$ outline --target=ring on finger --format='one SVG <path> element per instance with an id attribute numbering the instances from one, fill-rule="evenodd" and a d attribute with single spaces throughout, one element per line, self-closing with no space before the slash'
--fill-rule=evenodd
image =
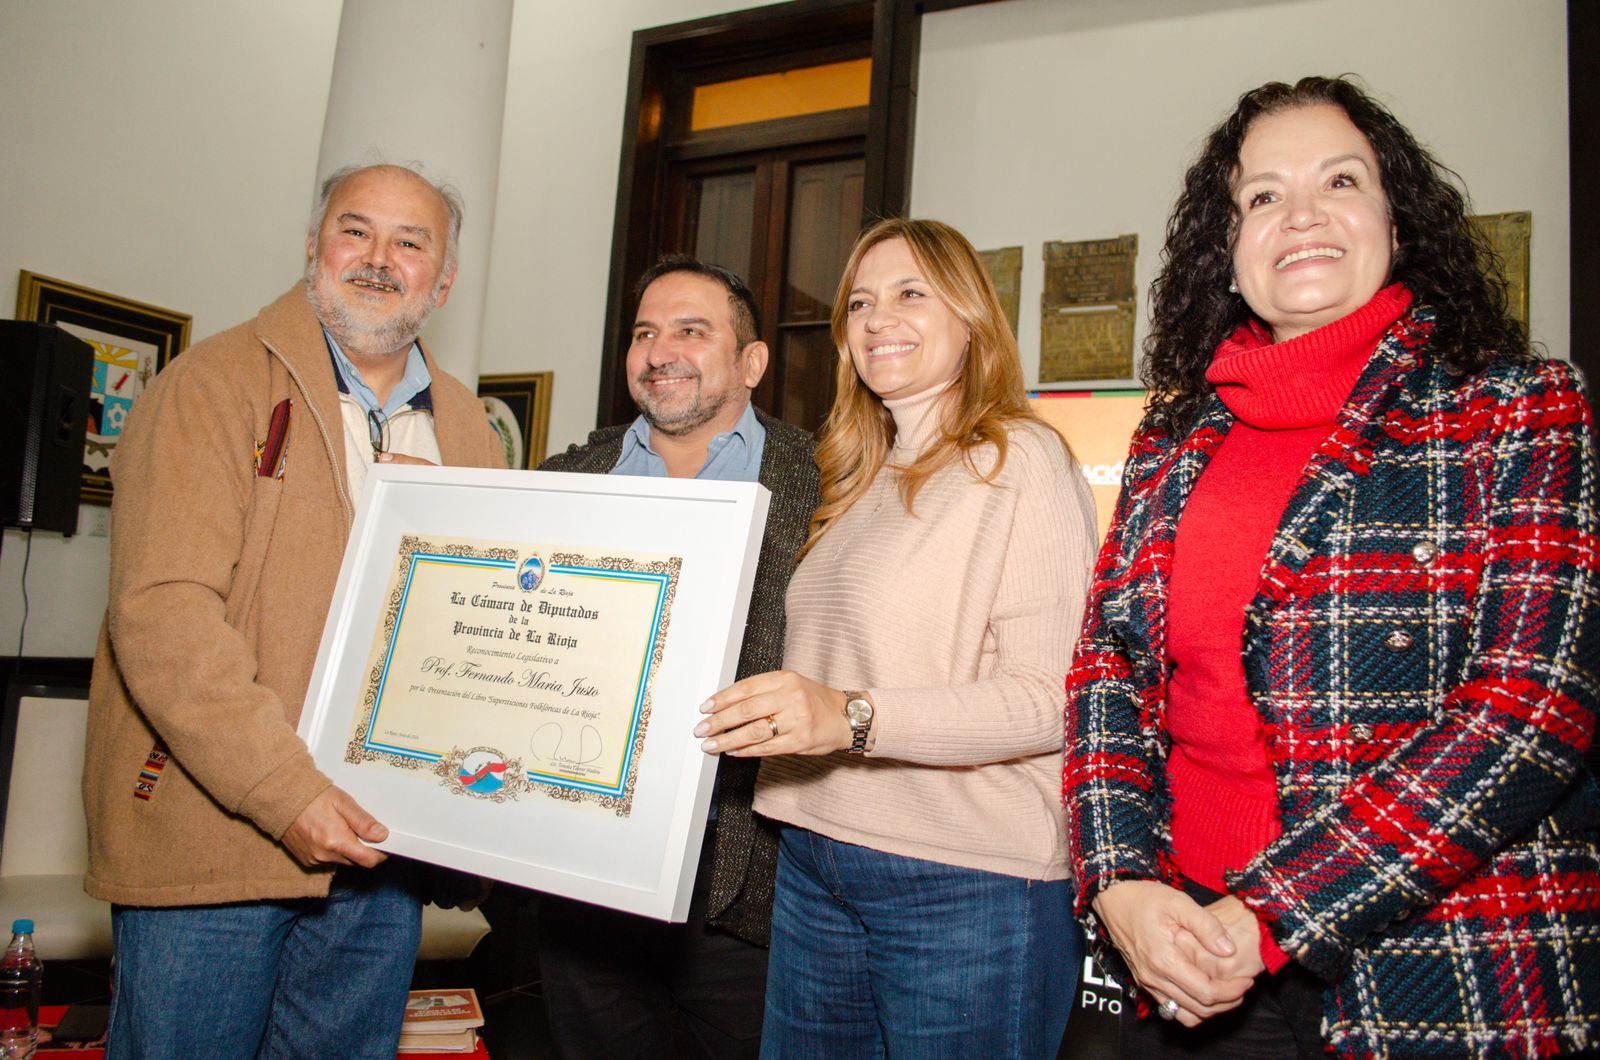
<path id="1" fill-rule="evenodd" d="M 1157 1010 L 1160 1017 L 1165 1020 L 1171 1020 L 1175 1018 L 1181 1009 L 1180 1004 L 1171 998 L 1161 1001 Z"/>
<path id="2" fill-rule="evenodd" d="M 776 738 L 779 734 L 779 729 L 774 717 L 769 715 L 764 719 L 767 723 L 770 729 L 770 735 L 768 739 Z"/>

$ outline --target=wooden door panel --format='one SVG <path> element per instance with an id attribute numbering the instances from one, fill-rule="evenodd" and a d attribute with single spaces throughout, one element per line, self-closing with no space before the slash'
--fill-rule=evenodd
<path id="1" fill-rule="evenodd" d="M 837 355 L 828 325 L 824 323 L 784 327 L 781 340 L 781 354 L 777 359 L 783 382 L 783 397 L 780 418 L 815 430 L 826 417 L 832 402 Z"/>
<path id="2" fill-rule="evenodd" d="M 703 177 L 692 183 L 690 197 L 695 213 L 695 222 L 687 251 L 700 259 L 729 269 L 742 277 L 750 274 L 755 208 L 756 174 L 753 170 Z"/>
<path id="3" fill-rule="evenodd" d="M 861 223 L 864 187 L 864 146 L 859 138 L 680 160 L 670 163 L 659 253 L 689 253 L 742 275 L 755 296 L 762 315 L 762 337 L 770 351 L 769 368 L 752 396 L 758 407 L 811 430 L 819 426 L 832 400 L 834 353 L 827 325 L 840 272 Z"/>
<path id="4" fill-rule="evenodd" d="M 826 162 L 795 164 L 791 170 L 788 250 L 783 299 L 782 323 L 829 320 L 841 270 L 860 227 L 865 159 L 858 157 Z"/>

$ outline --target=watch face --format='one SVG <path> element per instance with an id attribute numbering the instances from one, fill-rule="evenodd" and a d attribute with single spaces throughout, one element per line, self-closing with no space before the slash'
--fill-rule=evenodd
<path id="1" fill-rule="evenodd" d="M 845 709 L 847 717 L 852 726 L 860 726 L 870 724 L 874 711 L 873 705 L 868 700 L 856 698 L 848 700 Z"/>

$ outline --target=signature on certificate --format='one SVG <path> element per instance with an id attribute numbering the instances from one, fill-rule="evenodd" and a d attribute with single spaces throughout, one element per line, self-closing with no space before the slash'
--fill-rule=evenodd
<path id="1" fill-rule="evenodd" d="M 588 765 L 598 760 L 604 752 L 604 743 L 598 728 L 586 723 L 580 727 L 575 741 L 561 722 L 547 722 L 535 730 L 530 741 L 530 749 L 535 759 L 543 762 Z"/>

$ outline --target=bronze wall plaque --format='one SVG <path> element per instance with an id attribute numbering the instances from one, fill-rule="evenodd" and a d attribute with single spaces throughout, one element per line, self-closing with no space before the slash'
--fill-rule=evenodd
<path id="1" fill-rule="evenodd" d="M 1020 315 L 1020 293 L 1023 247 L 1017 246 L 979 252 L 980 257 L 991 280 L 1014 337 L 1018 335 Z"/>
<path id="2" fill-rule="evenodd" d="M 1529 322 L 1529 285 L 1531 230 L 1531 211 L 1472 216 L 1469 220 L 1486 239 L 1498 257 L 1501 275 L 1507 287 L 1508 310 L 1527 329 Z"/>
<path id="3" fill-rule="evenodd" d="M 1039 377 L 1041 383 L 1125 379 L 1133 375 L 1132 355 L 1135 314 L 1134 302 L 1129 301 L 1105 307 L 1045 309 L 1041 321 L 1041 351 Z"/>
<path id="4" fill-rule="evenodd" d="M 1114 238 L 1070 242 L 1058 241 L 1044 243 L 1045 281 L 1043 299 L 1046 306 L 1099 305 L 1132 301 L 1135 297 L 1134 270 L 1138 240 L 1137 233 Z"/>
<path id="5" fill-rule="evenodd" d="M 1134 274 L 1138 243 L 1137 233 L 1107 239 L 1045 242 L 1043 249 L 1045 272 L 1041 309 L 1041 345 L 1039 383 L 1049 383 L 1131 379 L 1134 373 L 1133 344 L 1136 299 Z"/>

